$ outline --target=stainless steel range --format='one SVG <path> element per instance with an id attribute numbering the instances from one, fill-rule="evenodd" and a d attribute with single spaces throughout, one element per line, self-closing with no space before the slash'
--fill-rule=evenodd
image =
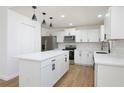
<path id="1" fill-rule="evenodd" d="M 65 47 L 66 48 L 62 50 L 68 50 L 69 52 L 69 56 L 70 64 L 74 64 L 74 51 L 76 48 L 76 46 L 74 45 L 69 45 Z"/>

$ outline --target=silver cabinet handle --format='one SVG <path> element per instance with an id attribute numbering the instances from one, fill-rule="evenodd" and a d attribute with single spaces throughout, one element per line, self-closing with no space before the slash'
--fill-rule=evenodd
<path id="1" fill-rule="evenodd" d="M 65 62 L 67 62 L 67 57 L 65 57 Z"/>
<path id="2" fill-rule="evenodd" d="M 52 71 L 56 70 L 55 69 L 55 64 L 52 64 Z"/>

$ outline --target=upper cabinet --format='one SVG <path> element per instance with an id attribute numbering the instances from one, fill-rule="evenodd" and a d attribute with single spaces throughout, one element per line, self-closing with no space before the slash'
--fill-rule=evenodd
<path id="1" fill-rule="evenodd" d="M 43 32 L 42 35 L 43 37 L 43 34 L 48 36 L 52 35 L 50 36 L 56 36 L 57 38 L 57 42 L 59 43 L 63 43 L 64 41 L 64 36 L 75 36 L 75 41 L 76 43 L 85 42 L 99 42 L 100 40 L 100 32 L 99 28 L 85 29 L 76 30 L 75 28 L 71 28 L 73 29 L 68 29 L 56 31 L 49 31 L 49 34 L 47 30 L 45 34 Z"/>
<path id="2" fill-rule="evenodd" d="M 76 42 L 99 42 L 99 29 L 92 29 L 88 30 L 77 30 L 76 33 Z"/>
<path id="3" fill-rule="evenodd" d="M 107 39 L 124 39 L 124 7 L 110 7 L 108 10 L 108 12 L 105 18 L 105 23 L 104 21 L 105 25 L 105 31 L 107 35 Z"/>
<path id="4" fill-rule="evenodd" d="M 100 40 L 99 33 L 99 29 L 90 29 L 92 30 L 88 30 L 87 33 L 87 38 L 88 40 L 86 41 L 91 42 L 99 42 Z"/>
<path id="5" fill-rule="evenodd" d="M 63 31 L 58 31 L 57 34 L 57 42 L 64 42 L 64 35 Z"/>
<path id="6" fill-rule="evenodd" d="M 105 29 L 104 25 L 101 25 L 100 28 L 100 41 L 105 41 L 106 40 L 106 36 Z"/>
<path id="7" fill-rule="evenodd" d="M 74 28 L 70 28 L 72 29 L 65 29 L 64 32 L 64 36 L 70 36 L 75 35 L 76 31 L 76 29 Z"/>

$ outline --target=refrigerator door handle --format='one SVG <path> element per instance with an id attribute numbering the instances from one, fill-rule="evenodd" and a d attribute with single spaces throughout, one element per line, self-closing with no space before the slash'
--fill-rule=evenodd
<path id="1" fill-rule="evenodd" d="M 47 49 L 47 40 L 45 40 L 45 52 Z"/>

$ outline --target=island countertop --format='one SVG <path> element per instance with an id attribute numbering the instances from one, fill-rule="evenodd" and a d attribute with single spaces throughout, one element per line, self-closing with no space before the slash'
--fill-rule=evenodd
<path id="1" fill-rule="evenodd" d="M 124 57 L 122 56 L 117 55 L 105 54 L 97 54 L 95 51 L 94 53 L 94 58 L 95 64 L 109 65 L 118 66 L 124 66 Z"/>
<path id="2" fill-rule="evenodd" d="M 47 51 L 34 53 L 21 55 L 16 57 L 17 59 L 26 60 L 36 61 L 41 62 L 50 58 L 61 55 L 65 53 L 70 53 L 68 51 L 58 50 L 50 50 L 52 51 Z"/>

